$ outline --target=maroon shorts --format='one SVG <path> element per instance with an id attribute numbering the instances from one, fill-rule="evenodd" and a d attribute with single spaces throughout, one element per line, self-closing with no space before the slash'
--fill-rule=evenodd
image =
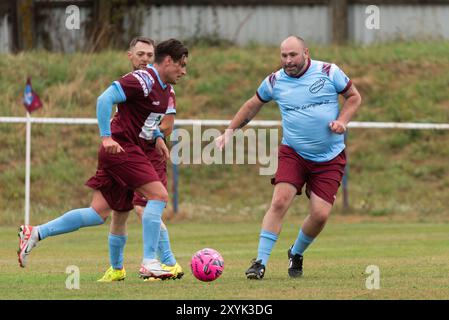
<path id="1" fill-rule="evenodd" d="M 155 148 L 149 148 L 145 153 L 149 159 L 155 170 L 160 180 L 167 190 L 167 163 L 157 152 Z M 146 206 L 147 202 L 147 199 L 139 193 L 135 192 L 132 202 L 134 206 L 138 205 L 139 206 Z"/>
<path id="2" fill-rule="evenodd" d="M 286 145 L 279 146 L 278 163 L 278 168 L 275 177 L 271 179 L 271 183 L 275 185 L 280 182 L 284 182 L 289 183 L 296 187 L 299 196 L 305 183 L 306 185 L 306 193 L 310 198 L 310 191 L 312 191 L 319 197 L 332 205 L 334 201 L 343 176 L 346 163 L 346 156 L 344 150 L 332 160 L 324 162 L 314 162 L 303 158 L 293 149 Z"/>
<path id="3" fill-rule="evenodd" d="M 86 185 L 101 192 L 111 209 L 118 211 L 128 211 L 134 208 L 132 202 L 135 189 L 150 182 L 157 181 L 161 181 L 149 158 L 144 153 L 140 147 L 129 143 L 117 141 L 125 151 L 117 154 L 107 154 L 101 144 L 98 154 L 98 166 L 96 174 L 87 181 Z"/>

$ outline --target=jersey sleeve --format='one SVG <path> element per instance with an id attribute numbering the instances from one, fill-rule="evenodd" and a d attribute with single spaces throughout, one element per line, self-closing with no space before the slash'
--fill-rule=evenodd
<path id="1" fill-rule="evenodd" d="M 273 99 L 272 95 L 273 93 L 273 80 L 272 80 L 275 76 L 274 74 L 270 74 L 272 75 L 266 77 L 262 82 L 258 88 L 256 92 L 257 97 L 263 102 L 267 103 Z"/>
<path id="2" fill-rule="evenodd" d="M 142 70 L 137 70 L 127 74 L 121 78 L 117 82 L 121 87 L 126 100 L 132 100 L 132 99 L 148 97 L 148 96 L 151 91 L 154 81 L 153 77 L 146 71 Z"/>
<path id="3" fill-rule="evenodd" d="M 167 110 L 166 109 L 166 114 L 169 115 L 169 114 L 174 115 L 176 114 L 176 103 L 175 92 L 172 86 L 170 89 L 170 93 Z"/>
<path id="4" fill-rule="evenodd" d="M 332 64 L 330 77 L 331 75 L 331 80 L 338 94 L 344 94 L 350 87 L 352 83 L 352 82 L 348 77 L 337 65 L 333 64 Z"/>

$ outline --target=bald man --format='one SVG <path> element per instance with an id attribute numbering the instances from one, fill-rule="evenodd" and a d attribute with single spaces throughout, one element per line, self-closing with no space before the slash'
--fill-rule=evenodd
<path id="1" fill-rule="evenodd" d="M 304 40 L 297 36 L 290 36 L 281 43 L 280 49 L 281 69 L 272 73 L 261 83 L 254 96 L 244 103 L 222 135 L 215 140 L 220 150 L 232 138 L 234 130 L 241 129 L 253 119 L 265 103 L 273 100 L 278 104 L 282 118 L 283 139 L 278 154 L 278 169 L 271 183 L 275 186 L 271 205 L 264 217 L 260 234 L 257 258 L 253 259 L 245 275 L 249 279 L 263 279 L 268 259 L 281 231 L 283 220 L 296 195 L 300 195 L 305 184 L 305 192 L 310 200 L 309 213 L 299 230 L 297 238 L 287 252 L 289 261 L 288 275 L 293 278 L 301 277 L 303 273 L 303 253 L 323 229 L 327 221 L 343 176 L 346 163 L 344 137 L 347 125 L 361 105 L 361 96 L 351 81 L 338 66 L 334 64 L 310 59 L 309 51 Z M 344 102 L 340 111 L 338 95 L 344 96 Z"/>

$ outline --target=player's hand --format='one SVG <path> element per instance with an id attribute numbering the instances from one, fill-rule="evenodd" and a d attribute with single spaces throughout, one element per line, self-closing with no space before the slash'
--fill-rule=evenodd
<path id="1" fill-rule="evenodd" d="M 102 144 L 106 152 L 112 154 L 116 154 L 121 152 L 125 152 L 125 151 L 120 145 L 120 144 L 113 140 L 112 137 L 102 137 Z"/>
<path id="2" fill-rule="evenodd" d="M 341 121 L 336 120 L 329 123 L 329 127 L 331 131 L 338 134 L 342 134 L 346 132 L 346 125 Z"/>
<path id="3" fill-rule="evenodd" d="M 170 154 L 168 149 L 163 139 L 161 138 L 157 138 L 156 140 L 155 147 L 158 154 L 162 156 L 166 162 L 169 158 L 170 160 Z"/>
<path id="4" fill-rule="evenodd" d="M 220 151 L 223 150 L 224 147 L 229 141 L 232 138 L 233 134 L 233 130 L 231 129 L 226 129 L 224 133 L 215 139 L 215 143 L 218 148 Z"/>

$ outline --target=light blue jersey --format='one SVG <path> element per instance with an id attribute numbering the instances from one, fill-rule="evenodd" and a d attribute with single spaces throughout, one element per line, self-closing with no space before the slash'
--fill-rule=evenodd
<path id="1" fill-rule="evenodd" d="M 257 90 L 257 95 L 261 101 L 266 102 L 273 100 L 278 104 L 282 118 L 283 136 L 282 143 L 292 148 L 303 158 L 316 162 L 324 162 L 333 159 L 345 148 L 344 135 L 333 133 L 329 127 L 329 123 L 337 119 L 339 112 L 338 94 L 344 93 L 351 85 L 351 81 L 337 65 L 309 59 L 306 71 L 298 77 L 289 77 L 282 68 L 265 78 Z"/>

